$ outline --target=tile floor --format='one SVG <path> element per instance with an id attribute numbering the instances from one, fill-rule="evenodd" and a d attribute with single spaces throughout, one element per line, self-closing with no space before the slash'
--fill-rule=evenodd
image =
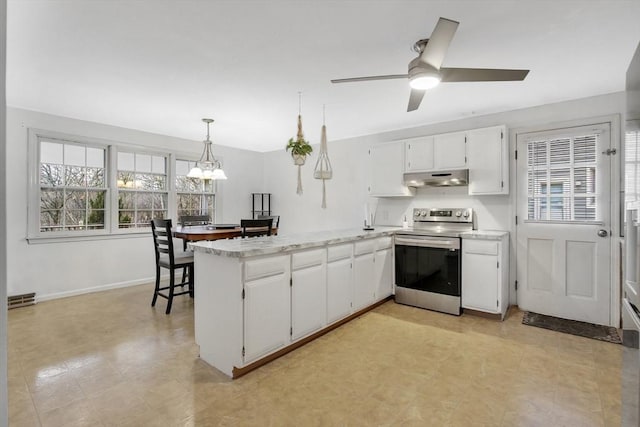
<path id="1" fill-rule="evenodd" d="M 514 309 L 504 323 L 469 315 L 456 317 L 400 305 L 389 302 L 305 346 L 233 382 L 198 359 L 193 330 L 193 303 L 188 297 L 177 297 L 171 315 L 165 316 L 163 299 L 155 309 L 150 308 L 152 285 L 145 285 L 45 302 L 8 312 L 10 426 L 225 426 L 242 425 L 271 426 L 620 426 L 620 391 L 622 346 L 521 325 L 522 313 Z"/>

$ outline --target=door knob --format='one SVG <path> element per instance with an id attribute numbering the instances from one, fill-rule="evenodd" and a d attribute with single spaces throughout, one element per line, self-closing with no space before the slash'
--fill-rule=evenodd
<path id="1" fill-rule="evenodd" d="M 606 237 L 608 236 L 608 232 L 606 230 L 602 229 L 600 229 L 597 233 L 599 237 Z"/>

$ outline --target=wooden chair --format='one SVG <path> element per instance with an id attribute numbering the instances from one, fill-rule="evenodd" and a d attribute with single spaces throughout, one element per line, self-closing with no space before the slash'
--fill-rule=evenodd
<path id="1" fill-rule="evenodd" d="M 194 283 L 193 279 L 194 259 L 192 254 L 186 253 L 175 254 L 174 250 L 171 219 L 156 219 L 151 221 L 156 263 L 156 278 L 154 294 L 151 305 L 154 308 L 158 295 L 168 300 L 166 310 L 166 314 L 170 314 L 172 304 L 174 296 L 189 294 L 192 298 L 194 295 Z M 160 287 L 160 267 L 169 269 L 170 273 L 170 281 L 168 286 Z M 186 267 L 188 271 L 188 280 L 177 284 L 175 282 L 175 270 L 182 269 Z M 175 292 L 175 286 L 181 286 L 183 291 Z M 184 285 L 188 285 L 188 290 L 184 290 Z M 168 294 L 161 292 L 168 290 Z"/>
<path id="2" fill-rule="evenodd" d="M 279 222 L 280 216 L 278 215 L 271 215 L 273 216 L 265 215 L 261 215 L 261 214 L 256 218 L 261 219 L 273 219 L 273 227 L 278 228 L 279 226 Z"/>
<path id="3" fill-rule="evenodd" d="M 242 229 L 241 236 L 243 238 L 247 237 L 264 236 L 270 236 L 272 229 L 273 219 L 269 218 L 270 219 L 241 219 L 241 223 L 240 225 Z"/>

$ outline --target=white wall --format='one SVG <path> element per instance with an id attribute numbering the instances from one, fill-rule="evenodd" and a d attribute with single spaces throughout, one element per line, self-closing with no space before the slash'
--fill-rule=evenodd
<path id="1" fill-rule="evenodd" d="M 150 234 L 139 237 L 115 238 L 78 242 L 31 244 L 26 242 L 27 220 L 27 141 L 28 127 L 155 148 L 169 151 L 193 154 L 194 158 L 198 158 L 202 150 L 202 143 L 165 136 L 13 108 L 7 108 L 7 175 L 12 178 L 7 188 L 7 200 L 11 208 L 7 214 L 7 244 L 11 249 L 8 255 L 8 295 L 35 291 L 39 300 L 152 281 L 155 274 L 153 248 Z M 250 193 L 263 191 L 262 174 L 262 154 L 225 147 L 214 144 L 215 155 L 221 157 L 229 179 L 219 186 L 218 221 L 237 221 L 250 211 Z"/>
<path id="2" fill-rule="evenodd" d="M 362 225 L 364 206 L 366 202 L 377 209 L 376 224 L 400 225 L 404 216 L 411 222 L 411 212 L 414 207 L 453 207 L 470 206 L 477 212 L 477 228 L 511 230 L 513 220 L 511 195 L 507 196 L 468 196 L 466 187 L 432 188 L 420 188 L 413 198 L 370 198 L 366 196 L 368 180 L 367 150 L 371 145 L 406 138 L 505 124 L 512 138 L 517 129 L 556 124 L 575 120 L 624 113 L 624 92 L 611 94 L 501 113 L 476 117 L 455 121 L 336 141 L 330 139 L 331 123 L 327 124 L 329 136 L 328 151 L 333 167 L 333 179 L 327 181 L 328 209 L 321 209 L 321 181 L 312 177 L 319 147 L 314 145 L 315 151 L 302 169 L 304 193 L 301 197 L 296 194 L 296 170 L 289 155 L 283 150 L 265 153 L 265 187 L 274 195 L 273 212 L 282 216 L 281 233 L 290 233 L 313 229 L 323 229 L 357 227 Z M 313 130 L 306 129 L 307 135 L 312 134 Z M 511 170 L 515 166 L 511 155 Z M 618 165 L 615 174 L 620 174 Z M 512 152 L 514 141 L 510 141 Z M 512 181 L 509 188 L 514 188 Z"/>
<path id="3" fill-rule="evenodd" d="M 0 7 L 0 184 L 0 309 L 0 426 L 8 426 L 7 359 L 7 263 L 6 214 L 6 189 L 7 175 L 5 166 L 6 162 L 6 95 L 5 91 L 6 63 L 6 0 L 0 0 Z"/>

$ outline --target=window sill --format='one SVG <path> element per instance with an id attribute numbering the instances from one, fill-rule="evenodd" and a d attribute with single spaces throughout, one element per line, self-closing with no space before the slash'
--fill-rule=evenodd
<path id="1" fill-rule="evenodd" d="M 44 236 L 31 236 L 26 238 L 28 244 L 39 244 L 62 243 L 72 242 L 105 240 L 150 237 L 151 235 L 151 230 L 150 228 L 143 231 L 114 233 L 87 234 L 77 235 Z"/>

